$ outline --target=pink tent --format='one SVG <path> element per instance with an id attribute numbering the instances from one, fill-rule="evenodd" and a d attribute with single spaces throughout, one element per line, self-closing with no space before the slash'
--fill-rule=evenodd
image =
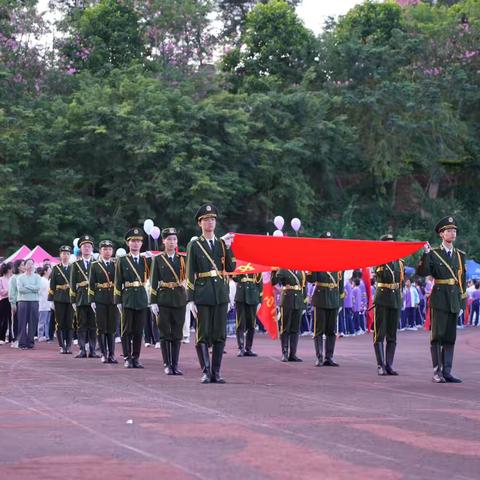
<path id="1" fill-rule="evenodd" d="M 13 262 L 16 260 L 25 258 L 30 254 L 31 250 L 28 246 L 24 245 L 22 245 L 19 249 L 4 260 L 4 263 Z"/>
<path id="2" fill-rule="evenodd" d="M 33 259 L 35 263 L 35 264 L 39 265 L 43 263 L 44 259 L 48 259 L 52 264 L 56 264 L 60 262 L 58 259 L 52 256 L 45 250 L 40 246 L 38 245 L 34 247 L 34 249 L 24 258 L 27 259 Z"/>

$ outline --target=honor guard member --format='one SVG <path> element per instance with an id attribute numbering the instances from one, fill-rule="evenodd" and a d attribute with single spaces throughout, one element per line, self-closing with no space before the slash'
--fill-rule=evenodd
<path id="1" fill-rule="evenodd" d="M 114 302 L 114 290 L 115 264 L 112 258 L 113 252 L 113 243 L 109 240 L 102 240 L 99 245 L 99 249 L 100 255 L 97 261 L 93 262 L 90 271 L 89 284 L 89 297 L 93 311 L 95 312 L 97 328 L 98 340 L 102 354 L 101 359 L 101 363 L 118 363 L 115 357 L 115 336 L 118 314 L 118 310 Z"/>
<path id="2" fill-rule="evenodd" d="M 256 274 L 245 274 L 235 275 L 231 278 L 237 283 L 235 298 L 236 312 L 236 334 L 239 351 L 237 357 L 255 357 L 258 355 L 253 352 L 252 348 L 256 324 L 256 314 L 260 305 L 262 296 L 263 286 L 262 273 Z"/>
<path id="3" fill-rule="evenodd" d="M 166 375 L 183 375 L 178 366 L 180 348 L 183 335 L 183 327 L 187 302 L 186 289 L 186 266 L 185 255 L 176 253 L 178 242 L 177 232 L 175 228 L 167 228 L 162 230 L 162 235 L 165 251 L 154 257 L 152 266 L 151 287 L 151 309 L 157 320 L 157 324 L 160 334 L 160 343 Z"/>
<path id="4" fill-rule="evenodd" d="M 404 278 L 404 264 L 402 260 L 396 260 L 375 268 L 377 287 L 374 299 L 374 329 L 373 342 L 377 365 L 377 373 L 382 376 L 387 375 L 399 375 L 393 368 L 393 364 L 396 347 L 397 331 L 399 323 L 402 305 L 402 293 Z M 379 239 L 382 241 L 395 241 L 393 234 L 385 234 Z M 386 339 L 386 345 L 384 351 L 384 342 Z"/>
<path id="5" fill-rule="evenodd" d="M 426 276 L 430 275 L 435 279 L 430 298 L 431 342 L 431 353 L 434 375 L 432 380 L 436 383 L 461 383 L 461 380 L 451 375 L 456 337 L 457 319 L 461 312 L 465 308 L 466 296 L 466 261 L 464 252 L 454 247 L 458 228 L 454 217 L 449 216 L 440 220 L 436 225 L 435 230 L 442 240 L 440 247 L 432 248 L 428 242 L 424 248 L 424 252 L 417 269 L 419 275 Z"/>
<path id="6" fill-rule="evenodd" d="M 150 275 L 151 259 L 140 255 L 140 251 L 144 238 L 141 228 L 137 227 L 129 230 L 124 238 L 129 248 L 129 254 L 117 259 L 115 275 L 114 300 L 121 314 L 121 332 L 124 361 L 125 368 L 145 368 L 139 361 L 144 326 L 149 312 L 148 306 L 147 283 Z"/>
<path id="7" fill-rule="evenodd" d="M 280 336 L 282 352 L 281 362 L 301 362 L 304 361 L 296 355 L 297 351 L 300 324 L 302 313 L 305 308 L 306 275 L 304 271 L 280 269 L 272 272 L 272 285 L 280 284 L 282 288 L 280 307 Z"/>
<path id="8" fill-rule="evenodd" d="M 218 209 L 213 204 L 207 204 L 200 207 L 196 214 L 195 219 L 202 230 L 202 235 L 196 240 L 190 242 L 187 248 L 187 295 L 191 311 L 197 319 L 196 350 L 203 373 L 201 383 L 226 383 L 220 374 L 221 364 L 226 337 L 226 325 L 229 297 L 229 281 L 227 273 L 235 270 L 235 261 L 230 248 L 233 236 L 228 234 L 218 240 L 215 236 L 216 219 L 218 215 Z M 212 363 L 210 360 L 208 347 L 212 345 Z"/>
<path id="9" fill-rule="evenodd" d="M 316 355 L 315 366 L 339 366 L 333 359 L 336 337 L 337 319 L 339 310 L 342 305 L 344 295 L 343 272 L 312 272 L 307 275 L 307 280 L 315 285 L 311 300 L 313 308 L 314 320 L 314 343 Z M 328 231 L 321 234 L 318 238 L 333 238 L 332 232 Z M 323 334 L 326 338 L 325 343 L 325 360 L 323 360 Z"/>
<path id="10" fill-rule="evenodd" d="M 97 341 L 95 314 L 91 307 L 88 291 L 89 289 L 89 276 L 91 265 L 93 261 L 93 249 L 94 241 L 92 236 L 84 235 L 79 238 L 78 245 L 81 252 L 81 258 L 72 264 L 70 275 L 70 295 L 72 306 L 76 312 L 77 320 L 77 332 L 80 351 L 76 358 L 87 358 L 86 345 L 88 337 L 89 351 L 88 358 L 98 358 L 96 351 L 96 339 Z"/>
<path id="11" fill-rule="evenodd" d="M 59 256 L 60 254 L 60 263 L 54 266 L 51 273 L 48 300 L 53 301 L 57 340 L 60 347 L 60 354 L 71 354 L 71 348 L 73 337 L 73 311 L 70 299 L 70 278 L 71 266 L 69 262 L 71 251 L 71 246 L 60 246 Z"/>

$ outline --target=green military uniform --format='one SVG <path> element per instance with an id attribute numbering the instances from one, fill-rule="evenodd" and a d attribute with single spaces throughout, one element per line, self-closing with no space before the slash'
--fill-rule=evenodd
<path id="1" fill-rule="evenodd" d="M 60 347 L 60 353 L 65 354 L 71 354 L 71 348 L 73 337 L 73 309 L 70 300 L 70 285 L 69 280 L 71 272 L 71 265 L 63 266 L 61 263 L 54 266 L 50 278 L 50 283 L 48 297 L 49 302 L 53 300 L 57 340 Z M 71 253 L 71 246 L 61 246 L 60 252 L 65 251 Z"/>
<path id="2" fill-rule="evenodd" d="M 238 356 L 257 356 L 252 350 L 253 340 L 255 332 L 257 307 L 261 301 L 263 289 L 263 284 L 262 273 L 257 274 L 246 274 L 234 275 L 232 278 L 237 284 L 235 296 L 236 314 L 236 333 L 239 352 Z"/>
<path id="3" fill-rule="evenodd" d="M 464 252 L 455 248 L 449 254 L 442 243 L 440 247 L 432 248 L 428 253 L 424 253 L 417 268 L 418 274 L 424 276 L 431 275 L 435 281 L 430 295 L 431 347 L 431 354 L 434 373 L 433 381 L 440 383 L 448 382 L 459 383 L 460 381 L 451 374 L 456 337 L 457 319 L 461 310 L 465 308 L 466 298 L 466 257 Z M 436 232 L 440 233 L 447 229 L 457 229 L 455 219 L 450 216 L 439 221 L 435 228 Z"/>
<path id="4" fill-rule="evenodd" d="M 89 281 L 89 272 L 93 261 L 93 257 L 88 261 L 80 259 L 72 264 L 70 279 L 70 295 L 71 303 L 76 305 L 77 328 L 78 342 L 80 348 L 80 352 L 76 358 L 86 358 L 86 344 L 88 338 L 89 352 L 88 356 L 92 358 L 98 358 L 96 351 L 96 339 L 97 341 L 95 314 L 92 309 L 88 293 Z M 79 238 L 78 247 L 85 243 L 91 243 L 93 246 L 93 238 L 87 234 Z"/>
<path id="5" fill-rule="evenodd" d="M 197 239 L 190 242 L 187 248 L 187 299 L 195 304 L 198 309 L 196 339 L 196 350 L 203 373 L 202 382 L 207 384 L 211 381 L 220 383 L 224 382 L 220 375 L 220 370 L 226 337 L 226 322 L 228 310 L 229 294 L 229 279 L 225 273 L 235 271 L 235 260 L 231 251 L 223 240 L 215 238 L 208 242 L 203 235 Z M 197 223 L 204 218 L 217 218 L 218 211 L 215 206 L 208 204 L 201 207 L 197 212 L 196 217 Z M 208 348 L 212 344 L 212 366 L 210 372 L 210 361 Z"/>
<path id="6" fill-rule="evenodd" d="M 373 340 L 377 363 L 377 371 L 379 375 L 397 375 L 397 373 L 393 368 L 393 363 L 396 347 L 397 330 L 402 306 L 402 299 L 401 294 L 403 286 L 404 274 L 404 265 L 402 260 L 398 260 L 376 267 L 375 271 L 377 286 L 374 301 L 374 333 Z M 381 241 L 391 241 L 395 240 L 392 234 L 386 234 L 381 237 Z M 384 342 L 386 338 L 386 348 L 384 351 Z"/>
<path id="7" fill-rule="evenodd" d="M 152 267 L 151 286 L 151 303 L 158 305 L 157 325 L 160 333 L 160 344 L 166 373 L 170 375 L 180 375 L 183 373 L 177 368 L 185 318 L 187 298 L 185 286 L 186 278 L 186 264 L 185 255 L 176 253 L 170 258 L 165 251 L 154 258 Z M 162 229 L 162 238 L 178 234 L 174 228 Z"/>
<path id="8" fill-rule="evenodd" d="M 115 350 L 115 337 L 118 315 L 118 309 L 114 303 L 114 292 L 115 262 L 111 259 L 107 262 L 100 258 L 91 264 L 89 282 L 89 298 L 90 302 L 95 304 L 95 308 L 97 331 L 99 343 L 102 354 L 102 363 L 117 363 L 114 352 Z M 100 242 L 99 247 L 113 247 L 113 243 L 108 240 Z"/>
<path id="9" fill-rule="evenodd" d="M 114 296 L 114 303 L 122 305 L 121 330 L 122 344 L 126 368 L 143 368 L 139 361 L 143 331 L 146 320 L 149 313 L 148 308 L 149 300 L 146 289 L 151 267 L 151 258 L 141 256 L 136 259 L 130 254 L 116 260 Z M 126 241 L 137 239 L 143 240 L 142 229 L 134 228 L 127 232 Z"/>
<path id="10" fill-rule="evenodd" d="M 272 285 L 278 284 L 282 285 L 282 289 L 280 309 L 280 336 L 282 352 L 282 362 L 293 361 L 297 362 L 302 361 L 296 354 L 297 350 L 299 334 L 299 330 L 302 313 L 305 308 L 305 298 L 306 276 L 305 272 L 294 270 L 280 269 L 272 273 Z"/>
<path id="11" fill-rule="evenodd" d="M 343 272 L 313 272 L 307 275 L 307 280 L 312 283 L 315 283 L 315 288 L 312 295 L 312 302 L 314 317 L 314 342 L 317 360 L 316 361 L 316 366 L 339 366 L 333 359 L 336 337 L 337 318 L 339 309 L 341 307 L 344 296 Z M 326 335 L 325 346 L 325 361 L 323 361 L 323 335 Z"/>

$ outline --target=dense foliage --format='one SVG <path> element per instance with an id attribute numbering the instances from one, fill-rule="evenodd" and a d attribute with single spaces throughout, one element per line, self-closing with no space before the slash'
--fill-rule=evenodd
<path id="1" fill-rule="evenodd" d="M 480 259 L 480 209 L 478 199 L 480 184 L 480 3 L 476 0 L 448 1 L 401 8 L 394 2 L 359 4 L 338 21 L 330 21 L 318 38 L 303 25 L 294 11 L 297 1 L 151 0 L 50 1 L 58 20 L 50 26 L 36 9 L 36 0 L 0 0 L 0 245 L 7 252 L 20 243 L 40 244 L 52 250 L 84 232 L 120 241 L 126 228 L 150 217 L 161 227 L 173 225 L 180 228 L 183 245 L 196 230 L 193 218 L 196 207 L 204 201 L 216 202 L 221 212 L 221 229 L 246 232 L 273 231 L 273 216 L 301 217 L 304 235 L 315 235 L 327 228 L 344 238 L 375 238 L 390 230 L 403 239 L 436 240 L 431 227 L 443 214 L 456 214 L 460 223 L 459 246 Z"/>

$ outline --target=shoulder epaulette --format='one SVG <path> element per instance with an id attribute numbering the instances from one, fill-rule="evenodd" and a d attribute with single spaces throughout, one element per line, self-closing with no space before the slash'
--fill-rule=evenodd
<path id="1" fill-rule="evenodd" d="M 186 253 L 180 252 L 176 253 L 181 257 L 186 257 Z"/>
<path id="2" fill-rule="evenodd" d="M 459 253 L 464 254 L 462 255 L 466 255 L 466 252 L 463 251 L 459 249 L 457 249 Z"/>

